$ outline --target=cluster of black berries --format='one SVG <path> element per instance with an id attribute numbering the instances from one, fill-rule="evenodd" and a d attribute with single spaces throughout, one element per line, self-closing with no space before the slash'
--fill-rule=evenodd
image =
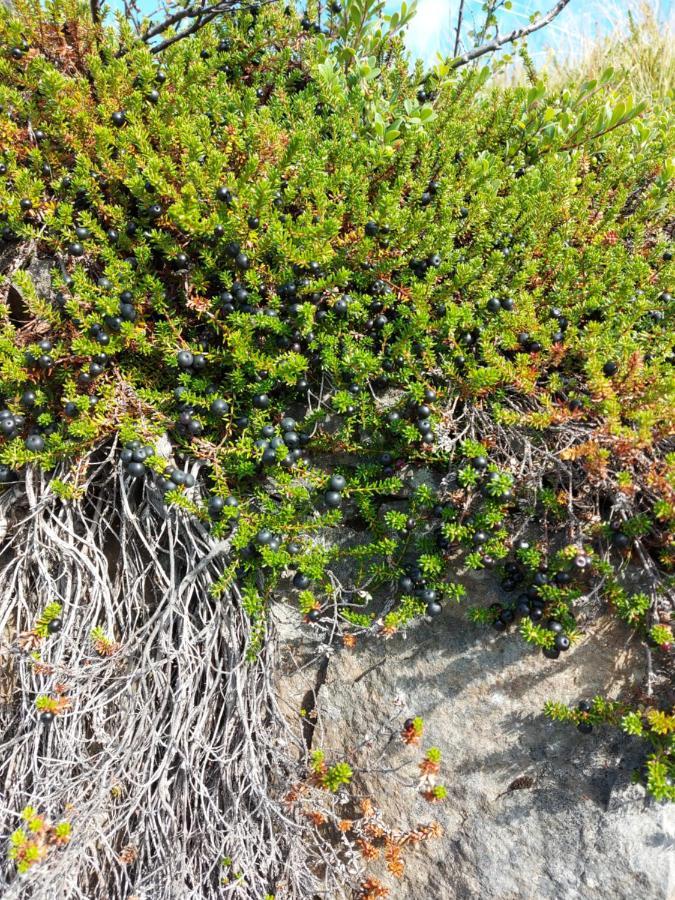
<path id="1" fill-rule="evenodd" d="M 216 518 L 220 516 L 225 508 L 229 508 L 229 519 L 233 525 L 239 517 L 239 503 L 237 499 L 231 495 L 225 498 L 214 494 L 209 497 L 207 504 L 209 513 L 211 517 Z"/>
<path id="2" fill-rule="evenodd" d="M 16 438 L 26 427 L 28 421 L 23 413 L 15 413 L 4 407 L 0 412 L 0 434 L 8 439 Z M 45 443 L 43 435 L 52 433 L 57 428 L 53 423 L 43 426 L 36 423 L 29 427 L 29 432 L 24 441 L 26 449 L 33 452 L 39 452 L 44 449 Z M 26 410 L 37 413 L 35 392 L 31 389 L 26 389 L 22 396 L 22 404 Z M 15 474 L 5 465 L 2 469 L 1 482 L 13 481 Z"/>
<path id="3" fill-rule="evenodd" d="M 425 390 L 424 403 L 412 405 L 407 412 L 408 419 L 414 421 L 420 434 L 423 444 L 431 445 L 435 440 L 435 436 L 431 419 L 432 413 L 432 409 L 428 404 L 434 402 L 438 396 L 434 389 L 429 388 Z M 397 410 L 393 409 L 387 415 L 387 420 L 390 425 L 396 427 L 397 423 L 402 419 L 401 413 Z"/>
<path id="4" fill-rule="evenodd" d="M 264 425 L 261 430 L 261 436 L 255 443 L 255 447 L 262 452 L 261 461 L 263 465 L 273 465 L 280 461 L 280 464 L 286 467 L 290 467 L 302 457 L 304 453 L 303 447 L 308 443 L 309 439 L 308 435 L 298 431 L 296 420 L 290 416 L 286 416 L 279 422 L 280 435 L 275 426 L 269 423 Z M 266 409 L 269 404 L 269 398 L 265 395 L 257 395 L 258 401 L 254 397 L 254 406 Z M 282 448 L 287 451 L 279 460 L 278 449 Z M 263 397 L 267 402 L 261 407 L 260 402 Z"/>
<path id="5" fill-rule="evenodd" d="M 546 600 L 541 597 L 541 588 L 550 584 L 559 588 L 569 585 L 573 577 L 569 571 L 561 570 L 551 576 L 543 565 L 534 575 L 531 583 L 525 592 L 520 595 L 515 602 L 510 604 L 494 603 L 490 608 L 495 614 L 493 625 L 498 632 L 506 631 L 512 623 L 528 618 L 534 623 L 543 623 L 543 626 L 554 634 L 553 647 L 542 648 L 543 655 L 551 659 L 556 659 L 571 647 L 569 638 L 564 632 L 563 625 L 554 618 L 544 620 L 546 613 Z M 500 584 L 505 591 L 513 591 L 525 578 L 525 573 L 518 563 L 510 561 L 504 564 L 504 578 Z M 580 571 L 587 568 L 589 561 L 585 554 L 579 553 L 574 560 L 574 567 Z M 522 540 L 517 545 L 518 549 L 525 550 L 529 548 L 529 542 Z"/>
<path id="6" fill-rule="evenodd" d="M 404 574 L 399 578 L 398 587 L 401 593 L 408 596 L 413 596 L 422 601 L 426 604 L 426 612 L 429 617 L 437 617 L 442 611 L 442 607 L 438 600 L 438 595 L 435 589 L 428 587 L 423 573 L 419 563 L 414 562 L 404 566 Z"/>
<path id="7" fill-rule="evenodd" d="M 175 467 L 166 469 L 163 476 L 157 479 L 158 486 L 164 491 L 173 489 L 175 487 L 182 486 L 188 488 L 194 487 L 196 481 L 194 475 L 191 473 Z"/>
<path id="8" fill-rule="evenodd" d="M 428 206 L 436 195 L 440 186 L 439 182 L 435 180 L 431 180 L 428 184 L 426 190 L 421 194 L 420 203 L 423 207 Z"/>
<path id="9" fill-rule="evenodd" d="M 521 595 L 514 604 L 506 605 L 498 603 L 491 604 L 490 609 L 497 615 L 492 624 L 496 631 L 505 632 L 511 624 L 516 623 L 525 618 L 530 618 L 532 622 L 537 623 L 541 622 L 545 614 L 545 602 L 537 596 L 531 596 L 531 591 Z M 557 659 L 561 652 L 567 651 L 570 647 L 569 637 L 564 633 L 562 624 L 554 619 L 548 619 L 543 626 L 555 635 L 553 647 L 542 648 L 543 655 L 551 659 Z"/>
<path id="10" fill-rule="evenodd" d="M 242 550 L 241 555 L 242 559 L 251 559 L 259 556 L 261 549 L 267 548 L 275 552 L 281 549 L 283 541 L 281 537 L 275 534 L 267 528 L 263 526 L 257 533 L 252 541 Z M 261 570 L 265 567 L 261 564 Z"/>
<path id="11" fill-rule="evenodd" d="M 398 464 L 395 460 L 393 455 L 390 452 L 386 451 L 378 455 L 377 461 L 381 467 L 382 465 L 384 477 L 392 477 L 395 473 L 395 466 Z"/>
<path id="12" fill-rule="evenodd" d="M 126 443 L 120 454 L 121 459 L 125 472 L 134 478 L 143 478 L 151 472 L 145 464 L 148 459 L 156 453 L 151 445 L 142 445 L 139 440 L 135 439 Z M 195 487 L 196 479 L 192 473 L 176 467 L 167 467 L 162 474 L 155 477 L 155 482 L 160 491 L 165 492 L 179 486 L 190 488 Z M 234 498 L 228 498 L 229 502 L 218 497 L 211 497 L 209 503 L 209 511 L 213 513 L 220 512 L 225 505 L 238 505 Z"/>
<path id="13" fill-rule="evenodd" d="M 513 299 L 509 297 L 503 298 L 502 299 L 493 296 L 486 302 L 486 309 L 489 313 L 494 314 L 498 313 L 500 311 L 512 311 L 515 305 Z"/>
<path id="14" fill-rule="evenodd" d="M 342 492 L 346 486 L 346 480 L 344 476 L 340 474 L 333 474 L 330 478 L 328 484 L 328 488 L 324 494 L 324 501 L 327 507 L 332 508 L 339 508 L 342 502 Z"/>
<path id="15" fill-rule="evenodd" d="M 253 314 L 258 310 L 249 302 L 250 298 L 249 293 L 245 286 L 240 281 L 235 280 L 232 284 L 229 290 L 223 290 L 219 295 L 219 304 L 222 311 L 227 314 L 237 311 L 239 312 Z M 233 243 L 231 248 L 239 248 L 238 244 Z"/>
<path id="16" fill-rule="evenodd" d="M 126 472 L 134 478 L 143 478 L 147 472 L 145 461 L 149 458 L 154 455 L 154 449 L 151 445 L 143 446 L 139 440 L 133 440 L 126 443 L 120 454 L 120 457 Z"/>
<path id="17" fill-rule="evenodd" d="M 430 268 L 438 268 L 441 266 L 442 262 L 441 256 L 437 253 L 433 253 L 422 259 L 413 259 L 410 263 L 410 268 L 417 278 L 423 278 Z"/>
<path id="18" fill-rule="evenodd" d="M 194 407 L 188 404 L 181 404 L 179 415 L 176 424 L 176 431 L 183 436 L 188 438 L 197 437 L 203 434 L 204 426 L 201 420 L 195 417 L 195 412 Z"/>
<path id="19" fill-rule="evenodd" d="M 180 369 L 190 374 L 194 374 L 205 369 L 207 364 L 206 357 L 201 353 L 193 353 L 188 350 L 182 350 L 177 355 L 177 362 Z"/>
<path id="20" fill-rule="evenodd" d="M 0 433 L 10 439 L 16 437 L 23 428 L 25 424 L 25 416 L 18 414 L 13 414 L 9 409 L 5 408 L 0 410 Z"/>
<path id="21" fill-rule="evenodd" d="M 49 339 L 43 339 L 38 344 L 40 354 L 36 357 L 32 351 L 27 351 L 25 355 L 26 365 L 46 371 L 54 366 L 54 360 L 51 354 L 53 346 Z"/>

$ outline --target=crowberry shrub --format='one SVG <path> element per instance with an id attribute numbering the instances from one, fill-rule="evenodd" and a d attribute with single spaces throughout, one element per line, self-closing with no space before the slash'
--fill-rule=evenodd
<path id="1" fill-rule="evenodd" d="M 674 459 L 666 444 L 673 431 L 672 246 L 668 202 L 672 179 L 672 113 L 625 97 L 611 69 L 596 80 L 550 93 L 543 82 L 515 88 L 493 86 L 487 69 L 409 66 L 400 36 L 401 18 L 382 18 L 381 4 L 365 4 L 362 18 L 336 6 L 326 26 L 271 4 L 216 21 L 156 54 L 125 27 L 94 26 L 73 0 L 44 8 L 19 0 L 0 19 L 0 482 L 17 497 L 28 470 L 61 468 L 50 489 L 64 505 L 79 499 L 90 463 L 100 448 L 114 446 L 127 491 L 152 491 L 164 512 L 189 516 L 230 550 L 211 592 L 216 598 L 235 586 L 250 622 L 249 659 L 263 648 L 268 604 L 284 585 L 295 596 L 308 628 L 336 622 L 336 634 L 393 633 L 420 616 L 437 617 L 464 593 L 453 577 L 458 552 L 471 568 L 494 568 L 511 600 L 471 615 L 505 633 L 514 626 L 551 661 L 574 649 L 578 605 L 592 576 L 608 577 L 608 601 L 621 617 L 663 648 L 669 638 L 656 601 L 628 598 L 608 575 L 630 555 L 665 573 L 672 564 Z M 369 534 L 359 546 L 328 546 L 319 536 L 347 521 Z M 91 639 L 100 657 L 115 655 L 116 637 L 91 622 Z M 43 696 L 37 707 L 52 718 L 67 708 L 66 698 Z M 344 590 L 332 574 L 337 558 L 347 562 L 355 583 Z M 47 261 L 49 287 L 32 278 L 30 260 Z M 605 512 L 597 517 L 575 488 L 583 482 Z M 441 489 L 412 478 L 421 469 L 445 478 Z M 672 753 L 660 743 L 655 761 L 672 775 Z M 351 770 L 334 768 L 331 789 L 349 781 Z M 55 628 L 56 614 L 37 625 L 40 640 Z M 548 539 L 525 531 L 546 517 Z M 576 532 L 573 543 L 556 540 L 569 526 Z M 617 496 L 630 514 L 618 519 Z"/>

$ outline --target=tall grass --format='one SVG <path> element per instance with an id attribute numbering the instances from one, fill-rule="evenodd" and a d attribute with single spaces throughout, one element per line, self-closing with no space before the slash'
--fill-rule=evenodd
<path id="1" fill-rule="evenodd" d="M 627 85 L 636 96 L 645 98 L 672 95 L 675 87 L 675 32 L 672 12 L 668 16 L 660 9 L 660 4 L 643 0 L 633 3 L 608 1 L 602 13 L 615 24 L 612 32 L 603 38 L 584 30 L 583 19 L 579 21 L 579 29 L 576 33 L 569 31 L 567 35 L 569 43 L 550 51 L 545 62 L 540 68 L 553 86 L 566 84 L 595 77 L 609 66 L 621 73 Z"/>

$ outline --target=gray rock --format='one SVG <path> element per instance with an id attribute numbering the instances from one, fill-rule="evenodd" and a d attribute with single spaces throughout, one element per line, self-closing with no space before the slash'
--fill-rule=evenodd
<path id="1" fill-rule="evenodd" d="M 0 254 L 0 273 L 7 274 L 9 281 L 7 296 L 12 319 L 15 324 L 23 325 L 30 320 L 31 314 L 22 289 L 13 276 L 16 271 L 23 269 L 28 273 L 38 296 L 44 299 L 49 298 L 51 294 L 51 271 L 55 264 L 53 258 L 41 258 L 36 255 L 31 255 L 31 248 L 20 245 L 12 245 Z"/>
<path id="2" fill-rule="evenodd" d="M 672 875 L 675 816 L 671 807 L 648 800 L 642 787 L 630 784 L 631 771 L 642 762 L 642 745 L 615 730 L 598 728 L 589 736 L 544 718 L 541 707 L 548 698 L 574 703 L 597 693 L 613 696 L 625 692 L 642 677 L 642 657 L 637 646 L 614 620 L 601 619 L 576 647 L 556 661 L 548 661 L 513 633 L 499 636 L 467 622 L 464 611 L 458 606 L 446 609 L 438 621 L 418 625 L 405 637 L 359 640 L 354 650 L 340 649 L 331 655 L 325 679 L 316 692 L 318 718 L 312 735 L 313 747 L 353 763 L 358 789 L 374 799 L 388 825 L 404 831 L 435 820 L 443 827 L 444 834 L 405 853 L 406 873 L 401 882 L 390 877 L 381 861 L 368 869 L 390 887 L 393 900 L 432 900 L 444 898 L 495 900 L 587 900 L 591 898 L 661 900 L 674 897 Z M 313 685 L 308 658 L 318 647 L 299 649 L 308 637 L 286 624 L 282 652 L 286 657 L 284 700 L 288 708 L 298 710 L 297 697 Z M 439 780 L 449 792 L 441 804 L 429 804 L 418 791 L 419 761 L 431 745 L 443 751 Z M 422 716 L 426 726 L 420 747 L 406 746 L 398 733 L 408 716 Z M 487 576 L 465 577 L 470 602 L 488 603 L 495 598 Z M 508 789 L 520 776 L 530 776 L 522 786 Z"/>
<path id="3" fill-rule="evenodd" d="M 32 279 L 37 295 L 47 299 L 51 293 L 51 273 L 56 264 L 53 258 L 41 258 L 37 256 L 33 256 L 26 268 Z"/>

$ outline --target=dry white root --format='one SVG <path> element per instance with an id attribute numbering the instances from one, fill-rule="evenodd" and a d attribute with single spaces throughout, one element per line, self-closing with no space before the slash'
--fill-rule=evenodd
<path id="1" fill-rule="evenodd" d="M 349 878 L 335 851 L 282 801 L 287 789 L 305 773 L 305 749 L 289 730 L 276 704 L 274 688 L 274 635 L 268 632 L 262 651 L 251 661 L 246 659 L 251 627 L 236 590 L 215 600 L 208 589 L 223 568 L 227 542 L 215 543 L 199 522 L 177 510 L 166 511 L 151 484 L 137 485 L 120 473 L 113 450 L 90 460 L 80 500 L 63 502 L 50 491 L 48 477 L 30 470 L 22 484 L 0 496 L 0 521 L 6 528 L 0 560 L 0 624 L 3 637 L 0 766 L 0 833 L 6 838 L 19 824 L 20 810 L 30 804 L 53 822 L 66 818 L 72 825 L 71 841 L 21 876 L 3 853 L 1 886 L 3 898 L 115 900 L 181 898 L 287 898 L 338 897 Z M 48 602 L 62 603 L 62 631 L 38 642 L 27 636 Z M 64 698 L 69 705 L 48 726 L 42 723 L 35 702 L 39 695 Z M 110 655 L 90 637 L 97 625 L 111 641 Z"/>

